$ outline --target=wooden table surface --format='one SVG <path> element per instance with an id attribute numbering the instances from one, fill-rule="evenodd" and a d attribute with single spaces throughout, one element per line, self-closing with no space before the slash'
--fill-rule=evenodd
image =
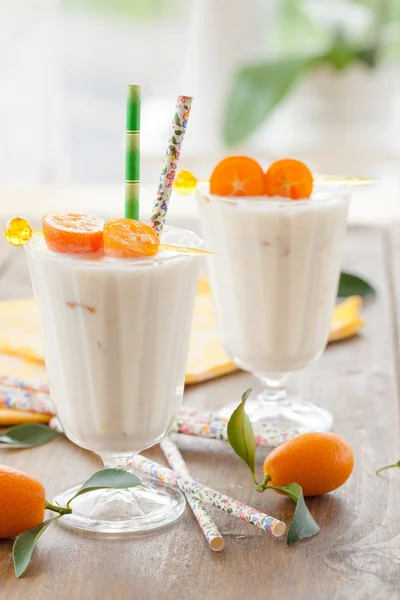
<path id="1" fill-rule="evenodd" d="M 290 548 L 284 538 L 276 539 L 230 516 L 212 510 L 226 542 L 224 551 L 216 554 L 210 551 L 189 509 L 173 526 L 153 534 L 119 539 L 72 531 L 57 525 L 49 529 L 40 541 L 28 572 L 21 580 L 14 580 L 10 541 L 0 541 L 0 597 L 9 600 L 127 600 L 185 599 L 196 600 L 255 599 L 389 600 L 400 598 L 400 470 L 392 470 L 379 477 L 375 473 L 376 468 L 400 459 L 399 399 L 400 243 L 400 225 L 389 229 L 351 228 L 347 236 L 344 267 L 367 277 L 377 286 L 379 296 L 365 306 L 366 327 L 360 337 L 330 346 L 318 363 L 292 378 L 289 388 L 328 408 L 334 413 L 334 429 L 350 441 L 355 451 L 355 471 L 343 488 L 324 497 L 311 499 L 307 503 L 321 530 L 317 537 Z M 287 521 L 294 510 L 291 502 L 271 492 L 260 495 L 253 491 L 247 467 L 236 457 L 225 442 L 180 436 L 179 445 L 193 475 L 206 484 Z M 0 461 L 24 470 L 43 481 L 49 497 L 85 479 L 101 465 L 96 456 L 77 447 L 64 438 L 32 450 L 2 450 Z M 257 382 L 247 373 L 238 374 L 186 389 L 185 404 L 214 410 L 229 401 L 239 401 L 241 393 L 249 386 L 258 389 Z M 30 286 L 22 252 L 0 244 L 0 298 L 30 295 Z M 145 453 L 162 462 L 161 450 L 157 447 Z M 258 450 L 258 470 L 266 452 Z"/>

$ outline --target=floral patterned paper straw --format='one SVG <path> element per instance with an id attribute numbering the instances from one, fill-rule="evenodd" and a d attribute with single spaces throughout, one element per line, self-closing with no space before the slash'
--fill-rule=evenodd
<path id="1" fill-rule="evenodd" d="M 35 380 L 25 379 L 17 377 L 9 376 L 0 376 L 0 385 L 19 388 L 45 393 L 49 394 L 49 386 L 42 382 Z"/>
<path id="2" fill-rule="evenodd" d="M 152 214 L 150 221 L 151 226 L 160 234 L 163 228 L 167 212 L 173 184 L 177 170 L 182 145 L 191 108 L 192 97 L 186 96 L 178 96 L 176 110 L 172 123 L 167 147 L 161 172 L 156 198 L 154 202 Z"/>
<path id="3" fill-rule="evenodd" d="M 51 403 L 48 386 L 39 382 L 10 377 L 0 377 L 0 403 L 9 408 L 28 410 L 40 413 L 54 413 L 54 409 Z"/>
<path id="4" fill-rule="evenodd" d="M 171 431 L 184 434 L 223 440 L 228 441 L 227 428 L 228 420 L 213 414 L 199 413 L 193 409 L 186 411 L 181 408 L 179 412 L 176 420 L 172 427 Z M 288 440 L 308 431 L 295 428 L 274 427 L 255 423 L 253 427 L 256 445 L 264 447 L 276 447 Z"/>
<path id="5" fill-rule="evenodd" d="M 216 551 L 221 551 L 224 547 L 224 542 L 223 538 L 214 522 L 210 516 L 203 502 L 189 493 L 185 493 L 186 497 L 194 515 L 200 526 L 211 550 Z M 177 446 L 166 437 L 160 444 L 162 450 L 172 470 L 173 470 L 184 476 L 191 477 L 188 468 Z"/>
<path id="6" fill-rule="evenodd" d="M 177 487 L 184 493 L 189 493 L 200 500 L 224 511 L 277 537 L 279 537 L 285 533 L 286 529 L 285 523 L 236 500 L 226 495 L 220 493 L 198 482 L 187 476 L 183 476 L 176 472 L 146 458 L 140 455 L 135 455 L 132 460 L 132 466 L 169 485 Z"/>

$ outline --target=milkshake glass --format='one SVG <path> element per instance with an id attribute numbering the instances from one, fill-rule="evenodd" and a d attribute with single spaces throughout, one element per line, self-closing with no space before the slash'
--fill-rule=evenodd
<path id="1" fill-rule="evenodd" d="M 213 259 L 208 261 L 208 271 L 219 333 L 224 347 L 230 359 L 239 367 L 254 374 L 262 383 L 263 390 L 256 398 L 247 400 L 246 409 L 252 421 L 261 421 L 279 426 L 296 427 L 303 431 L 326 431 L 331 429 L 333 419 L 329 412 L 310 403 L 288 396 L 285 386 L 286 375 L 305 367 L 318 359 L 323 352 L 327 343 L 332 315 L 337 293 L 350 192 L 347 186 L 315 186 L 311 198 L 297 201 L 279 197 L 225 197 L 210 195 L 207 184 L 198 184 L 198 202 L 205 242 L 209 250 L 215 252 Z M 229 406 L 222 410 L 223 416 L 230 416 L 235 406 Z"/>
<path id="2" fill-rule="evenodd" d="M 193 256 L 164 252 L 148 258 L 120 259 L 106 257 L 101 253 L 75 255 L 54 253 L 47 249 L 44 239 L 32 238 L 25 246 L 32 281 L 40 312 L 45 359 L 52 401 L 65 433 L 74 443 L 99 455 L 107 467 L 127 468 L 133 454 L 156 444 L 167 434 L 175 418 L 182 399 L 191 326 L 200 262 Z M 127 490 L 99 490 L 76 498 L 71 505 L 73 513 L 64 517 L 63 522 L 79 528 L 110 533 L 148 530 L 170 523 L 184 511 L 185 500 L 179 491 L 149 480 L 145 485 Z M 162 235 L 162 243 L 200 248 L 202 241 L 192 232 L 166 227 Z M 78 490 L 79 486 L 60 495 L 56 500 L 63 505 Z"/>

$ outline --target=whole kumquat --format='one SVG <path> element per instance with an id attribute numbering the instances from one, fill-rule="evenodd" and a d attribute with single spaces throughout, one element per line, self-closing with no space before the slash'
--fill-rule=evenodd
<path id="1" fill-rule="evenodd" d="M 264 464 L 264 473 L 270 476 L 270 485 L 285 486 L 295 481 L 302 487 L 304 496 L 313 496 L 325 494 L 338 488 L 346 482 L 352 472 L 354 464 L 354 458 L 353 451 L 349 443 L 340 436 L 334 433 L 315 432 L 301 435 L 286 442 L 274 449 L 266 458 Z"/>
<path id="2" fill-rule="evenodd" d="M 44 518 L 45 504 L 45 489 L 41 482 L 26 474 L 21 471 L 4 465 L 0 465 L 0 538 L 5 538 L 17 536 L 21 533 L 43 522 Z"/>

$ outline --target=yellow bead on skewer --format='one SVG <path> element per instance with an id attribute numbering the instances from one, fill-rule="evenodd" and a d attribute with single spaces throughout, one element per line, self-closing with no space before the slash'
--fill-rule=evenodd
<path id="1" fill-rule="evenodd" d="M 9 220 L 6 224 L 4 228 L 4 237 L 11 245 L 16 246 L 21 246 L 27 242 L 35 233 L 30 224 L 27 220 L 21 217 L 16 217 Z"/>
<path id="2" fill-rule="evenodd" d="M 178 173 L 173 185 L 174 189 L 179 193 L 183 195 L 187 195 L 193 192 L 197 186 L 198 180 L 190 171 L 183 170 Z"/>

